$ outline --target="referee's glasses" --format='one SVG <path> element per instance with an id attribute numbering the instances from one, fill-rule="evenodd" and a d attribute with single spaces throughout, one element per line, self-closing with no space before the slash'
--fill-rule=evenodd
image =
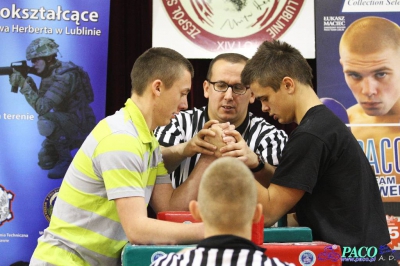
<path id="1" fill-rule="evenodd" d="M 232 88 L 233 93 L 240 95 L 242 95 L 246 93 L 247 89 L 249 89 L 249 88 L 240 83 L 234 84 L 232 85 L 222 81 L 212 82 L 210 80 L 206 79 L 207 81 L 208 82 L 213 85 L 215 91 L 220 92 L 225 92 L 229 89 L 227 88 Z"/>

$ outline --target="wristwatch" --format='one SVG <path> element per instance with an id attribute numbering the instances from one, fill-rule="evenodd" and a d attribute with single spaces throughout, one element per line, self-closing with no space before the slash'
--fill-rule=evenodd
<path id="1" fill-rule="evenodd" d="M 259 163 L 255 168 L 249 169 L 254 173 L 258 172 L 263 169 L 265 164 L 264 159 L 259 153 L 256 153 L 256 154 L 258 158 Z"/>

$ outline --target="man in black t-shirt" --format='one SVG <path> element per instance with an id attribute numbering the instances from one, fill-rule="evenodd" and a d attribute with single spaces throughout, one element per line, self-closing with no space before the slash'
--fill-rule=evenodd
<path id="1" fill-rule="evenodd" d="M 270 226 L 295 206 L 299 225 L 312 228 L 314 240 L 319 240 L 338 245 L 359 251 L 363 247 L 372 248 L 378 251 L 390 241 L 381 198 L 375 176 L 366 157 L 354 136 L 341 120 L 322 104 L 312 87 L 312 70 L 298 50 L 286 43 L 277 41 L 263 43 L 246 65 L 242 73 L 242 83 L 248 85 L 262 105 L 262 110 L 283 124 L 295 122 L 298 126 L 291 134 L 282 154 L 282 159 L 271 180 L 271 185 L 267 188 L 258 185 L 259 200 L 263 206 L 266 226 Z M 383 264 L 395 263 L 395 259 L 389 260 L 390 253 L 386 252 L 379 262 Z M 226 131 L 225 134 L 237 137 L 234 131 Z M 381 257 L 377 252 L 375 265 Z"/>

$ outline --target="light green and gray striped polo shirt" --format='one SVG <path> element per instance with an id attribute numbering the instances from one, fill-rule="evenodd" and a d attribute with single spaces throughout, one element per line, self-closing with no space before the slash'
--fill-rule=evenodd
<path id="1" fill-rule="evenodd" d="M 115 204 L 114 199 L 125 197 L 144 197 L 148 205 L 155 183 L 171 183 L 170 179 L 162 159 L 159 145 L 153 134 L 149 129 L 143 116 L 132 100 L 128 98 L 124 108 L 99 122 L 99 123 L 84 142 L 74 158 L 65 176 L 59 192 L 49 226 L 38 240 L 38 245 L 31 260 L 31 264 L 47 262 L 58 265 L 115 265 L 119 262 L 122 249 L 127 242 L 127 238 L 120 223 Z"/>

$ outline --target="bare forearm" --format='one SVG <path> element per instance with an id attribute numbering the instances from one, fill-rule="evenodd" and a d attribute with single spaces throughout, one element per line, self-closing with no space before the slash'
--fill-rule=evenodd
<path id="1" fill-rule="evenodd" d="M 275 171 L 276 167 L 273 166 L 267 163 L 265 163 L 264 168 L 254 174 L 255 179 L 263 186 L 267 188 L 270 184 L 271 179 Z"/>
<path id="2" fill-rule="evenodd" d="M 173 192 L 170 202 L 170 207 L 174 210 L 188 210 L 189 202 L 197 199 L 198 191 L 201 178 L 204 171 L 216 158 L 215 156 L 201 155 L 199 160 L 187 179 L 176 189 Z"/>
<path id="3" fill-rule="evenodd" d="M 204 238 L 204 231 L 202 223 L 184 224 L 152 219 L 147 217 L 137 221 L 137 225 L 134 230 L 126 232 L 126 233 L 131 244 L 140 244 L 144 245 L 148 244 L 157 245 L 165 245 L 188 244 L 193 244 L 197 243 Z"/>
<path id="4" fill-rule="evenodd" d="M 268 188 L 263 187 L 262 185 L 257 182 L 258 202 L 262 204 L 263 208 L 264 220 L 264 225 L 267 227 L 271 226 L 274 224 L 294 206 L 301 199 L 305 192 L 306 191 L 280 186 L 275 184 L 271 184 Z"/>
<path id="5" fill-rule="evenodd" d="M 269 227 L 273 225 L 280 218 L 273 218 L 273 216 L 270 211 L 271 207 L 270 208 L 271 202 L 269 192 L 270 191 L 258 182 L 256 182 L 257 186 L 258 198 L 258 202 L 262 204 L 263 208 L 264 221 L 264 225 L 265 227 Z"/>
<path id="6" fill-rule="evenodd" d="M 183 144 L 179 144 L 169 147 L 161 147 L 161 154 L 162 152 L 163 159 L 165 166 L 169 173 L 170 173 L 176 169 L 183 160 L 187 158 L 183 153 L 185 143 L 181 143 Z"/>
<path id="7" fill-rule="evenodd" d="M 204 237 L 203 223 L 184 224 L 180 223 L 175 223 L 147 218 L 147 211 L 145 199 L 142 197 L 125 197 L 116 199 L 115 203 L 120 221 L 128 240 L 133 244 L 181 244 L 196 243 Z"/>

